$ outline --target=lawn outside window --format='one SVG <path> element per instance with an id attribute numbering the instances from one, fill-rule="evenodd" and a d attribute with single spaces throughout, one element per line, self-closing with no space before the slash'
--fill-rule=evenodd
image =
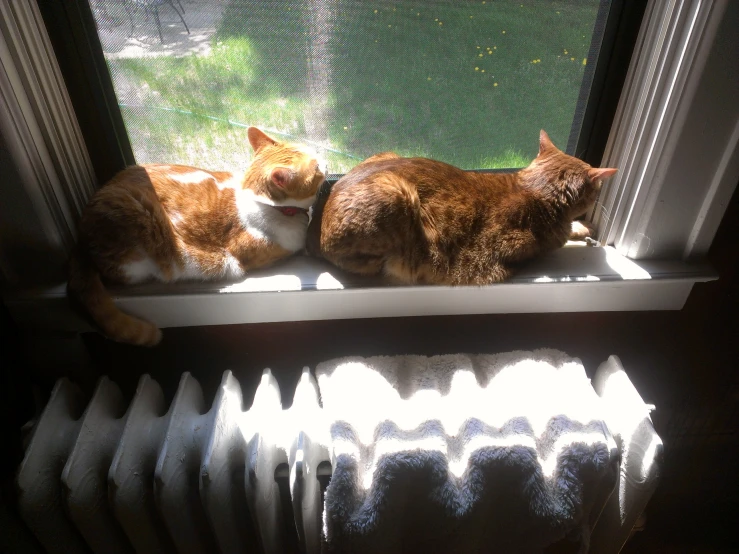
<path id="1" fill-rule="evenodd" d="M 307 142 L 324 148 L 331 174 L 343 174 L 367 156 L 392 149 L 401 155 L 431 157 L 469 170 L 524 167 L 537 153 L 539 131 L 543 126 L 557 145 L 574 153 L 611 3 L 593 0 L 551 2 L 547 0 L 483 2 L 324 0 L 205 0 L 184 3 L 189 35 L 172 9 L 162 12 L 165 40 L 160 40 L 155 22 L 141 13 L 132 13 L 123 0 L 91 1 L 98 32 L 136 161 L 140 163 L 168 161 L 212 169 L 241 170 L 251 159 L 245 132 L 249 125 L 257 126 L 281 139 Z"/>
<path id="2" fill-rule="evenodd" d="M 336 28 L 337 12 L 338 1 L 284 2 L 281 14 L 306 46 L 293 57 L 276 32 L 265 32 L 256 42 L 239 35 L 237 18 L 227 13 L 242 0 L 223 0 L 217 4 L 226 14 L 226 25 L 198 26 L 198 3 L 184 1 L 185 17 L 194 39 L 201 32 L 215 36 L 207 56 L 132 58 L 130 40 L 108 59 L 111 69 L 126 75 L 116 88 L 136 161 L 146 161 L 167 149 L 186 163 L 200 164 L 208 152 L 224 152 L 236 164 L 249 162 L 245 152 L 230 150 L 242 131 L 236 123 L 262 123 L 263 127 L 311 141 L 329 149 L 334 165 L 342 172 L 373 151 L 393 148 L 402 154 L 431 156 L 468 168 L 486 169 L 525 164 L 534 155 L 538 127 L 548 127 L 557 142 L 574 154 L 584 129 L 599 118 L 577 111 L 591 52 L 598 41 L 575 43 L 581 27 L 570 25 L 575 45 L 561 46 L 563 53 L 524 51 L 515 65 L 484 65 L 513 43 L 526 26 L 514 18 L 536 2 L 499 3 L 511 10 L 507 21 L 476 27 L 487 3 L 463 3 L 475 9 L 443 15 L 425 13 L 435 3 L 343 3 L 369 13 L 355 14 L 365 27 L 356 45 L 346 24 L 334 39 L 346 53 L 352 44 L 366 59 L 356 68 L 329 49 L 323 35 Z M 693 283 L 713 277 L 704 266 L 681 262 L 705 253 L 739 173 L 736 150 L 737 107 L 725 105 L 722 118 L 696 104 L 708 94 L 736 97 L 732 79 L 717 79 L 729 64 L 726 54 L 737 41 L 729 31 L 738 9 L 727 2 L 696 2 L 649 1 L 602 164 L 623 168 L 593 215 L 607 248 L 565 248 L 529 266 L 508 283 L 483 288 L 393 287 L 343 274 L 328 265 L 298 257 L 237 284 L 201 284 L 151 285 L 115 291 L 116 301 L 124 309 L 165 327 L 247 322 L 443 314 L 658 309 L 680 309 Z M 47 232 L 44 238 L 58 254 L 68 251 L 68 242 L 50 240 L 61 223 L 73 222 L 78 198 L 89 195 L 90 162 L 82 148 L 73 157 L 67 144 L 81 144 L 82 136 L 48 42 L 28 41 L 36 33 L 44 34 L 36 4 L 28 0 L 4 7 L 2 50 L 3 140 L 23 139 L 7 162 L 17 170 L 16 187 L 34 201 L 27 213 Z M 67 318 L 63 282 L 31 290 L 5 292 L 5 302 L 19 321 L 83 330 L 85 325 Z M 525 87 L 519 94 L 532 107 L 517 124 L 504 128 L 507 107 L 496 113 L 494 99 L 507 99 L 498 67 L 509 67 L 509 78 L 521 80 L 529 73 L 548 77 L 547 86 L 577 82 L 560 92 L 563 102 Z M 402 72 L 415 82 L 407 95 L 393 90 L 394 80 L 372 82 L 370 67 L 387 57 L 371 54 L 379 33 L 391 33 L 395 24 L 410 56 Z M 437 56 L 447 47 L 445 34 L 454 29 L 483 29 L 489 35 L 475 36 L 454 55 L 458 66 L 434 74 L 412 45 L 414 28 Z M 690 143 L 700 111 L 715 119 L 715 141 L 703 136 L 705 156 L 694 161 L 706 179 L 687 185 L 672 177 Z M 142 14 L 133 14 L 134 31 L 150 33 L 149 49 L 176 49 L 171 33 L 187 34 L 175 15 L 162 20 L 164 41 L 160 43 L 155 25 Z M 103 45 L 131 23 L 116 11 L 116 0 L 92 3 Z M 300 81 L 306 105 L 283 84 L 269 81 L 259 48 L 287 64 L 286 82 Z M 649 237 L 650 248 L 633 251 L 632 237 L 676 212 L 684 215 L 671 228 Z M 220 74 L 203 93 L 188 78 L 246 61 L 255 62 L 240 72 Z M 419 98 L 419 107 L 448 120 L 436 129 L 405 114 L 405 104 Z M 584 26 L 592 29 L 603 4 L 582 2 L 590 11 Z M 456 86 L 465 106 L 452 106 L 444 91 Z M 242 85 L 261 99 L 259 105 L 237 93 Z M 13 262 L 3 258 L 5 281 L 12 281 Z M 674 191 L 689 189 L 689 202 L 681 203 Z M 464 131 L 472 126 L 483 140 L 469 140 Z M 352 89 L 336 83 L 343 77 L 360 83 Z M 657 262 L 652 255 L 678 250 L 677 254 Z M 302 39 L 298 26 L 305 19 L 311 22 Z M 562 64 L 563 72 L 547 73 L 549 64 Z M 480 96 L 473 92 L 481 81 L 487 84 Z M 558 15 L 556 7 L 575 3 L 545 3 Z M 424 27 L 408 16 L 424 17 Z M 67 168 L 87 168 L 72 176 Z M 409 14 L 397 17 L 401 5 Z M 119 144 L 124 159 L 127 144 Z M 303 13 L 289 14 L 302 5 Z"/>

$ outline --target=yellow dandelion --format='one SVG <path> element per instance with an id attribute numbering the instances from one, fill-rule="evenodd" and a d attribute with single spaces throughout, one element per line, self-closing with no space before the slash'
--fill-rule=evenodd
<path id="1" fill-rule="evenodd" d="M 502 34 L 506 34 L 506 31 L 504 30 L 503 29 Z"/>
<path id="2" fill-rule="evenodd" d="M 570 61 L 575 61 L 575 58 L 573 57 L 569 58 L 572 60 Z"/>
<path id="3" fill-rule="evenodd" d="M 420 16 L 420 12 L 419 13 L 418 11 L 417 16 Z"/>
<path id="4" fill-rule="evenodd" d="M 483 54 L 481 53 L 477 56 L 482 57 L 483 57 Z"/>
<path id="5" fill-rule="evenodd" d="M 346 130 L 349 128 L 346 126 L 344 126 L 343 129 Z"/>
<path id="6" fill-rule="evenodd" d="M 473 19 L 473 16 L 470 16 L 470 19 Z"/>
<path id="7" fill-rule="evenodd" d="M 431 77 L 427 77 L 427 81 L 431 81 L 432 80 Z"/>
<path id="8" fill-rule="evenodd" d="M 476 46 L 477 49 L 480 49 L 480 46 Z"/>
<path id="9" fill-rule="evenodd" d="M 374 13 L 377 14 L 378 12 L 377 8 L 376 10 L 375 8 Z"/>
<path id="10" fill-rule="evenodd" d="M 497 87 L 498 85 L 497 81 L 496 83 L 493 84 L 494 87 Z"/>
<path id="11" fill-rule="evenodd" d="M 564 53 L 565 55 L 568 54 L 568 51 L 565 49 L 564 48 Z"/>
<path id="12" fill-rule="evenodd" d="M 388 27 L 389 28 L 391 28 L 393 26 L 389 24 Z"/>
<path id="13" fill-rule="evenodd" d="M 481 69 L 481 73 L 485 73 L 485 72 L 484 68 L 482 71 Z"/>
<path id="14" fill-rule="evenodd" d="M 438 22 L 439 21 L 438 18 L 434 18 L 436 19 L 434 20 Z"/>
<path id="15" fill-rule="evenodd" d="M 441 26 L 443 25 L 443 22 L 439 22 L 438 25 Z"/>
<path id="16" fill-rule="evenodd" d="M 475 71 L 479 71 L 479 67 L 475 67 Z"/>
<path id="17" fill-rule="evenodd" d="M 556 14 L 560 14 L 560 12 L 558 11 L 556 11 Z"/>
<path id="18" fill-rule="evenodd" d="M 582 65 L 585 66 L 587 62 L 587 58 L 583 58 Z"/>
<path id="19" fill-rule="evenodd" d="M 494 46 L 493 49 L 496 50 L 497 48 L 497 46 Z"/>
<path id="20" fill-rule="evenodd" d="M 537 63 L 541 63 L 541 59 L 537 59 Z"/>

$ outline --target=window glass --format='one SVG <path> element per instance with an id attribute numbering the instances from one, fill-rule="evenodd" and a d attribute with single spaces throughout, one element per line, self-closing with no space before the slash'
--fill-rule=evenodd
<path id="1" fill-rule="evenodd" d="M 331 173 L 343 173 L 369 155 L 390 149 L 400 154 L 432 157 L 467 169 L 523 166 L 536 154 L 538 131 L 543 127 L 563 150 L 578 131 L 600 41 L 597 19 L 605 13 L 599 0 L 369 1 L 365 0 L 90 0 L 118 99 L 137 162 L 183 163 L 214 169 L 237 169 L 248 163 L 252 154 L 245 135 L 248 125 L 258 126 L 278 139 L 316 144 L 326 149 Z"/>

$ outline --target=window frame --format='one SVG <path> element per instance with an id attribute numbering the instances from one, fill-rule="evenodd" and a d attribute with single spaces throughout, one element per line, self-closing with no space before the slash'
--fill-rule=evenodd
<path id="1" fill-rule="evenodd" d="M 79 125 L 86 143 L 99 183 L 104 183 L 120 170 L 136 163 L 102 47 L 96 32 L 96 23 L 88 0 L 68 0 L 61 2 L 54 0 L 36 0 L 65 82 L 70 100 L 78 116 Z"/>
<path id="2" fill-rule="evenodd" d="M 62 3 L 52 0 L 37 0 L 54 48 L 57 52 L 69 95 L 76 110 L 86 113 L 94 105 L 97 117 L 81 117 L 79 123 L 100 182 L 105 182 L 118 171 L 135 163 L 132 149 L 97 32 L 93 13 L 88 0 L 68 0 Z M 592 164 L 598 164 L 602 158 L 629 64 L 646 6 L 645 2 L 630 2 L 626 0 L 611 0 L 608 6 L 602 2 L 599 10 L 609 10 L 601 37 L 594 36 L 587 59 L 594 59 L 598 53 L 597 63 L 586 66 L 586 74 L 592 71 L 592 81 L 583 79 L 576 110 L 582 112 L 579 129 L 571 129 L 566 151 L 576 152 L 581 159 Z"/>
<path id="3" fill-rule="evenodd" d="M 602 204 L 612 213 L 608 225 L 600 209 L 593 214 L 606 244 L 612 244 L 619 253 L 650 261 L 644 253 L 630 248 L 629 236 L 638 228 L 619 206 L 640 207 L 638 223 L 657 224 L 661 209 L 673 213 L 691 213 L 657 241 L 653 241 L 647 254 L 665 251 L 659 248 L 668 244 L 675 252 L 674 237 L 691 236 L 691 241 L 682 240 L 670 268 L 656 272 L 656 278 L 544 283 L 520 282 L 478 288 L 410 287 L 372 287 L 330 291 L 246 292 L 218 296 L 219 284 L 193 291 L 176 285 L 152 294 L 116 291 L 117 303 L 164 326 L 272 321 L 275 303 L 284 304 L 279 320 L 443 314 L 658 309 L 681 309 L 693 284 L 716 277 L 709 270 L 678 262 L 684 258 L 696 258 L 707 252 L 739 174 L 735 129 L 727 143 L 723 132 L 713 144 L 721 156 L 709 162 L 706 181 L 694 185 L 689 205 L 678 200 L 661 207 L 659 198 L 689 184 L 665 182 L 664 172 L 675 164 L 676 147 L 664 148 L 668 139 L 678 142 L 689 139 L 696 118 L 688 117 L 698 90 L 711 84 L 705 80 L 731 61 L 715 56 L 717 35 L 728 9 L 735 18 L 738 9 L 725 0 L 649 0 L 618 102 L 613 125 L 604 129 L 605 109 L 594 118 L 594 130 L 608 135 L 603 164 L 626 168 L 607 189 Z M 0 49 L 0 63 L 27 76 L 48 72 L 60 75 L 48 39 L 31 40 L 35 32 L 44 35 L 38 5 L 32 0 L 20 0 L 13 11 L 3 7 L 10 19 L 2 30 L 10 51 Z M 38 149 L 47 148 L 53 161 L 67 154 L 65 142 L 50 131 L 62 122 L 75 131 L 76 144 L 90 140 L 72 109 L 56 110 L 51 118 L 41 117 L 44 102 L 51 98 L 67 106 L 72 105 L 61 79 L 45 80 L 39 87 L 46 96 L 38 96 L 26 77 L 11 87 L 0 87 L 6 105 L 25 101 L 32 105 L 19 119 L 48 131 L 35 137 Z M 59 300 L 59 285 L 38 290 L 3 294 L 7 304 L 19 319 L 34 322 L 39 303 Z M 57 170 L 60 196 L 46 200 L 52 204 L 70 190 L 89 194 L 91 189 Z M 43 164 L 27 153 L 15 152 L 11 162 L 18 167 L 25 163 L 52 173 L 64 164 Z M 14 186 L 31 196 L 46 186 L 27 171 Z M 33 216 L 53 235 L 57 221 L 38 208 Z M 658 169 L 647 163 L 640 146 L 648 140 L 652 151 L 660 154 Z M 3 118 L 0 128 L 5 138 L 17 136 L 19 125 L 12 126 Z M 319 296 L 333 307 L 311 312 Z M 229 317 L 218 313 L 223 302 L 230 302 Z M 125 163 L 125 149 L 117 142 L 121 157 L 113 161 Z M 70 0 L 70 14 L 85 0 Z M 635 171 L 643 176 L 639 184 L 628 177 Z M 560 269 L 554 280 L 566 280 L 567 272 Z M 70 164 L 92 163 L 82 155 Z M 734 126 L 736 106 L 725 124 Z M 94 169 L 99 178 L 105 171 L 99 163 Z M 7 31 L 14 22 L 20 31 Z M 613 232 L 622 233 L 616 241 Z M 167 314 L 178 314 L 175 321 Z"/>
<path id="4" fill-rule="evenodd" d="M 735 100 L 739 91 L 736 71 L 730 60 L 739 47 L 739 40 L 729 27 L 739 19 L 739 6 L 726 0 L 658 0 L 649 3 L 603 159 L 603 166 L 619 167 L 619 173 L 612 179 L 592 215 L 601 243 L 612 245 L 623 255 L 633 259 L 665 258 L 695 260 L 706 255 L 736 185 L 739 174 L 739 109 Z M 718 115 L 712 113 L 715 95 L 728 100 Z M 686 175 L 682 155 L 689 159 L 695 182 Z M 711 135 L 706 135 L 703 119 L 713 115 Z M 715 151 L 715 155 L 695 155 L 701 148 Z"/>

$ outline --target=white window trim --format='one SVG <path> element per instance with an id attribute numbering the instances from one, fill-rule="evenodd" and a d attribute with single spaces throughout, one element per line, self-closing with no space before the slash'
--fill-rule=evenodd
<path id="1" fill-rule="evenodd" d="M 173 327 L 289 321 L 439 315 L 663 310 L 678 309 L 684 304 L 694 283 L 716 278 L 706 265 L 666 261 L 631 261 L 611 247 L 590 247 L 574 244 L 543 256 L 504 284 L 481 287 L 412 286 L 388 286 L 379 279 L 347 274 L 324 262 L 297 255 L 273 268 L 253 272 L 249 278 L 239 283 L 203 283 L 147 284 L 110 290 L 117 305 L 128 313 L 141 317 L 163 327 Z M 34 290 L 21 291 L 5 300 L 19 323 L 79 332 L 92 329 L 83 317 L 71 317 L 63 284 Z"/>
<path id="2" fill-rule="evenodd" d="M 649 3 L 601 165 L 619 168 L 619 173 L 611 181 L 593 219 L 600 229 L 602 242 L 614 245 L 619 252 L 633 259 L 656 258 L 697 258 L 707 253 L 739 176 L 739 108 L 737 82 L 730 77 L 739 43 L 735 29 L 726 30 L 737 22 L 737 7 L 726 0 L 662 0 Z M 717 109 L 713 95 L 730 99 Z M 721 49 L 732 53 L 730 59 L 721 59 Z M 714 77 L 725 72 L 728 76 L 722 80 Z M 718 36 L 723 21 L 725 31 Z M 710 118 L 710 130 L 704 127 Z"/>
<path id="3" fill-rule="evenodd" d="M 619 264 L 632 264 L 640 270 L 631 279 L 616 269 L 598 269 L 597 258 L 603 258 L 604 249 L 562 249 L 528 268 L 529 273 L 503 284 L 486 287 L 392 287 L 362 282 L 328 270 L 345 290 L 318 290 L 307 274 L 316 275 L 321 263 L 297 258 L 275 268 L 260 291 L 224 291 L 223 284 L 151 286 L 115 291 L 117 305 L 164 327 L 276 321 L 449 314 L 681 309 L 694 283 L 715 277 L 703 267 L 647 259 L 675 249 L 675 237 L 680 238 L 674 261 L 706 253 L 738 176 L 736 106 L 726 119 L 730 132 L 706 138 L 716 156 L 696 161 L 708 178 L 690 184 L 667 179 L 693 123 L 694 100 L 700 91 L 711 55 L 729 0 L 651 0 L 647 10 L 602 165 L 620 167 L 618 177 L 607 187 L 602 210 L 594 214 L 605 243 L 614 245 L 611 256 Z M 46 200 L 34 215 L 64 247 L 69 248 L 72 223 L 93 188 L 92 169 L 34 0 L 20 0 L 9 5 L 0 2 L 2 40 L 0 44 L 0 91 L 6 112 L 15 116 L 0 120 L 0 130 L 8 143 L 17 138 L 26 148 L 12 153 L 15 165 L 33 169 L 21 173 L 25 193 Z M 69 328 L 80 324 L 71 322 L 62 284 L 35 291 L 5 291 L 4 300 L 18 321 Z M 650 237 L 647 232 L 672 210 L 680 215 L 670 229 Z M 283 284 L 297 278 L 299 291 Z M 675 191 L 690 190 L 683 202 Z"/>

